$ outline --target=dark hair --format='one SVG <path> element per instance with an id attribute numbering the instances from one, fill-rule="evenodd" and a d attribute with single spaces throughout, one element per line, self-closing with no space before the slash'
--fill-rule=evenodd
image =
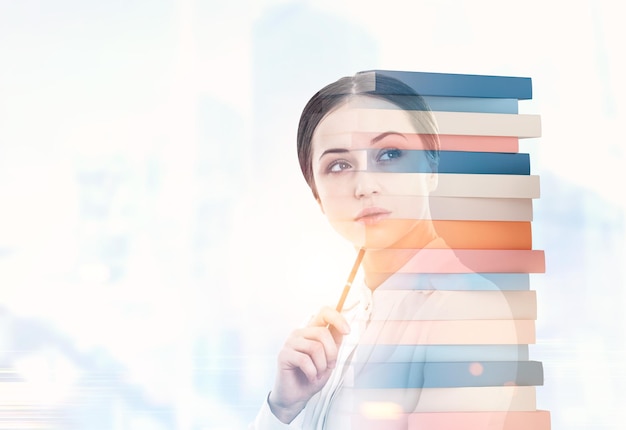
<path id="1" fill-rule="evenodd" d="M 411 112 L 410 119 L 424 141 L 426 146 L 427 157 L 432 170 L 436 173 L 439 157 L 439 140 L 437 134 L 437 127 L 429 107 L 423 98 L 410 87 L 397 79 L 373 71 L 371 72 L 360 72 L 350 77 L 344 77 L 328 85 L 315 94 L 306 105 L 301 115 L 298 128 L 297 141 L 297 151 L 301 170 L 315 197 L 318 198 L 312 170 L 312 149 L 311 141 L 316 128 L 324 117 L 352 97 L 359 95 L 374 97 L 389 101 L 403 110 Z"/>

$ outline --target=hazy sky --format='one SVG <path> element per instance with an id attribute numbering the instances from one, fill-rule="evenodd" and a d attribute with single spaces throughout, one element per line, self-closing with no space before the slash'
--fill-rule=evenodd
<path id="1" fill-rule="evenodd" d="M 540 113 L 544 136 L 520 144 L 520 151 L 531 153 L 532 172 L 545 176 L 534 225 L 534 247 L 546 250 L 551 285 L 538 280 L 541 311 L 537 329 L 547 345 L 561 334 L 553 331 L 571 327 L 562 337 L 575 342 L 567 370 L 601 373 L 575 380 L 587 394 L 580 398 L 544 396 L 538 407 L 554 410 L 554 428 L 612 428 L 605 407 L 614 413 L 623 402 L 624 373 L 600 372 L 595 366 L 624 356 L 624 319 L 606 317 L 624 305 L 624 212 L 626 208 L 624 140 L 620 131 L 626 119 L 626 65 L 623 52 L 626 33 L 618 1 L 387 0 L 259 1 L 152 1 L 0 0 L 0 302 L 14 314 L 43 318 L 87 350 L 90 345 L 104 345 L 136 371 L 136 380 L 147 381 L 160 370 L 141 370 L 142 359 L 165 340 L 149 335 L 144 346 L 118 333 L 143 333 L 149 320 L 173 342 L 179 329 L 189 326 L 200 332 L 247 328 L 241 335 L 247 352 L 264 343 L 254 318 L 285 331 L 311 308 L 312 297 L 334 297 L 352 257 L 351 251 L 327 226 L 300 175 L 295 156 L 296 121 L 309 96 L 327 83 L 360 70 L 384 69 L 532 77 L 534 100 L 520 102 L 520 113 Z M 97 261 L 94 242 L 107 248 L 111 267 Z M 102 244 L 105 237 L 130 236 L 130 245 Z M 115 323 L 95 322 L 94 314 L 106 319 L 112 309 L 121 318 Z M 556 237 L 551 233 L 570 226 L 576 237 Z M 203 284 L 215 279 L 228 280 L 228 289 Z M 85 213 L 107 207 L 102 218 L 85 218 Z M 159 312 L 167 305 L 176 322 L 163 320 Z M 561 299 L 591 308 L 562 308 Z M 571 319 L 581 318 L 570 323 L 551 320 L 551 315 Z M 544 393 L 562 393 L 566 389 L 551 386 Z M 568 282 L 581 282 L 571 297 Z M 292 305 L 278 311 L 277 298 Z M 250 390 L 264 391 L 264 379 Z M 559 363 L 546 361 L 547 369 L 557 369 Z M 564 212 L 552 209 L 557 199 Z M 112 283 L 108 288 L 84 287 Z M 592 347 L 585 345 L 599 332 Z"/>

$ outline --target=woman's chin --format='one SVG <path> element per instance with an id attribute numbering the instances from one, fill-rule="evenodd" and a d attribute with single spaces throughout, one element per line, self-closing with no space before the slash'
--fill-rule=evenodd
<path id="1" fill-rule="evenodd" d="M 430 231 L 429 226 L 433 227 L 430 221 L 410 219 L 385 219 L 380 222 L 368 224 L 351 222 L 336 222 L 331 224 L 340 235 L 353 244 L 356 248 L 377 249 L 402 248 L 415 242 L 412 238 L 423 235 L 425 231 Z"/>
<path id="2" fill-rule="evenodd" d="M 352 236 L 349 237 L 344 235 L 344 238 L 351 242 L 356 249 L 363 248 L 370 250 L 376 250 L 394 248 L 394 244 L 396 244 L 398 240 L 395 236 L 388 234 L 365 234 L 358 237 Z"/>

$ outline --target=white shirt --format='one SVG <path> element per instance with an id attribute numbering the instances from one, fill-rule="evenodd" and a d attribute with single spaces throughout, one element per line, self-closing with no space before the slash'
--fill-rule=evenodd
<path id="1" fill-rule="evenodd" d="M 368 325 L 369 321 L 397 321 L 419 319 L 419 314 L 423 312 L 433 313 L 439 308 L 445 305 L 446 294 L 433 294 L 436 290 L 445 289 L 446 278 L 425 274 L 415 275 L 420 278 L 421 289 L 396 290 L 394 286 L 394 274 L 390 277 L 373 292 L 363 283 L 349 294 L 343 314 L 351 327 L 351 332 L 344 339 L 339 351 L 338 363 L 326 385 L 310 399 L 306 406 L 296 418 L 289 424 L 282 423 L 273 415 L 266 399 L 253 424 L 249 426 L 249 430 L 328 430 L 353 428 L 352 419 L 362 411 L 364 406 L 371 406 L 376 403 L 385 404 L 380 397 L 372 398 L 364 397 L 354 398 L 355 390 L 350 389 L 354 382 L 354 374 L 370 360 L 373 349 L 371 339 L 377 339 L 381 326 Z M 404 361 L 423 363 L 428 361 L 428 348 L 418 345 L 400 350 L 392 345 L 384 350 L 382 356 L 378 350 L 375 362 L 394 361 L 393 356 L 401 352 Z M 416 409 L 420 396 L 420 389 L 406 389 L 401 397 L 401 411 L 412 411 Z M 486 279 L 474 274 L 468 274 L 468 278 L 473 285 L 466 289 L 494 290 L 498 288 Z M 418 252 L 407 264 L 424 267 L 434 267 L 426 253 Z M 415 374 L 406 377 L 419 380 L 424 377 L 418 366 Z M 449 261 L 459 262 L 455 254 L 450 250 Z M 359 345 L 359 341 L 364 338 L 369 339 L 369 345 Z M 428 329 L 417 335 L 425 339 L 428 335 Z"/>

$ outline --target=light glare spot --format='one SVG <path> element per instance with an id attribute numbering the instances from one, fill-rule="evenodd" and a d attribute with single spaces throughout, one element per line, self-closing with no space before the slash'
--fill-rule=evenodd
<path id="1" fill-rule="evenodd" d="M 401 407 L 397 403 L 389 402 L 365 402 L 361 405 L 360 410 L 361 414 L 368 419 L 383 420 L 398 420 L 403 412 Z"/>

